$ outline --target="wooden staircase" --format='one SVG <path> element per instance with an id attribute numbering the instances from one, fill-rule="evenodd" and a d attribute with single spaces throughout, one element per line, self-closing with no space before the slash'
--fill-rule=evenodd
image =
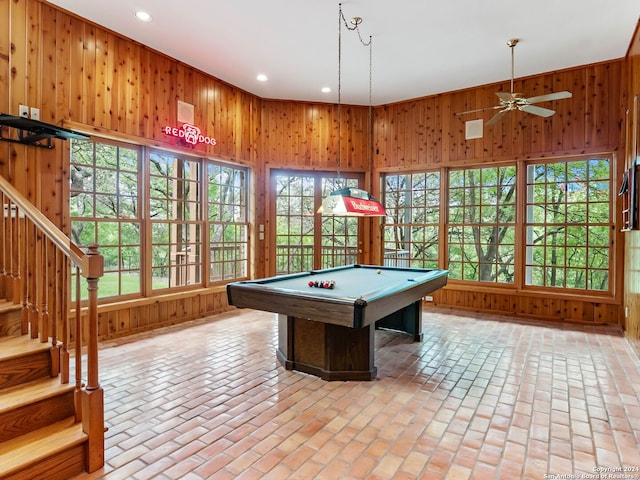
<path id="1" fill-rule="evenodd" d="M 55 366 L 51 356 L 59 354 L 57 350 L 52 350 L 51 344 L 42 342 L 27 335 L 2 335 L 0 339 L 0 479 L 64 479 L 84 471 L 85 461 L 85 450 L 89 436 L 83 432 L 82 423 L 77 421 L 75 415 L 75 385 L 62 384 L 59 375 L 51 376 Z M 15 331 L 16 312 L 20 312 L 21 306 L 0 300 L 0 331 Z"/>
<path id="2" fill-rule="evenodd" d="M 0 480 L 50 480 L 67 479 L 84 471 L 94 472 L 104 466 L 104 407 L 103 392 L 98 382 L 97 339 L 97 285 L 103 271 L 102 257 L 93 245 L 86 253 L 74 244 L 0 176 Z M 75 276 L 75 304 L 69 307 L 68 300 L 71 279 Z M 81 301 L 81 277 L 86 278 L 85 302 Z M 71 367 L 72 356 L 75 361 L 75 369 Z M 70 380 L 73 373 L 76 382 Z"/>

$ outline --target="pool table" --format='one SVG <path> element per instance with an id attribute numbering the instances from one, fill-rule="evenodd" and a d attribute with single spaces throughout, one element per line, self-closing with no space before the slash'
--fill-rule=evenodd
<path id="1" fill-rule="evenodd" d="M 447 270 L 407 268 L 355 264 L 351 265 L 227 284 L 228 304 L 241 308 L 249 308 L 278 313 L 278 359 L 287 368 L 312 374 L 326 380 L 372 380 L 377 372 L 374 362 L 375 328 L 387 328 L 407 333 L 416 341 L 422 341 L 421 306 L 422 298 L 445 285 L 448 277 Z M 308 284 L 316 281 L 335 282 L 334 288 L 319 288 Z"/>

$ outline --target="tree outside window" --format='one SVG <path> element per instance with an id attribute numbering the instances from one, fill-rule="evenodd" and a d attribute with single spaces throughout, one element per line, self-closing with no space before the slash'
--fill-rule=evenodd
<path id="1" fill-rule="evenodd" d="M 105 274 L 100 283 L 99 298 L 142 294 L 149 289 L 144 280 L 151 277 L 150 290 L 203 285 L 206 278 L 210 282 L 241 279 L 248 277 L 248 194 L 247 169 L 220 164 L 210 160 L 182 156 L 158 150 L 147 151 L 147 164 L 143 166 L 145 148 L 97 140 L 71 140 L 70 179 L 70 207 L 72 240 L 81 247 L 97 243 L 105 261 Z M 203 250 L 209 248 L 209 265 L 203 265 Z M 201 196 L 204 188 L 206 197 Z"/>
<path id="2" fill-rule="evenodd" d="M 200 162 L 193 159 L 182 158 L 173 154 L 153 150 L 149 156 L 150 209 L 149 214 L 152 230 L 151 240 L 153 289 L 157 289 L 200 284 L 202 280 L 202 235 L 200 181 Z"/>
<path id="3" fill-rule="evenodd" d="M 347 187 L 358 187 L 358 180 L 354 178 L 338 178 L 317 173 L 297 173 L 278 172 L 272 176 L 272 186 L 275 193 L 276 217 L 276 275 L 286 274 L 357 263 L 359 227 L 357 218 L 338 216 L 323 216 L 316 213 L 322 202 L 322 198 L 334 190 Z"/>
<path id="4" fill-rule="evenodd" d="M 100 282 L 99 296 L 106 297 L 141 293 L 141 235 L 140 194 L 139 190 L 140 152 L 138 148 L 81 140 L 73 140 L 71 144 L 70 173 L 70 200 L 71 234 L 73 242 L 80 246 L 98 244 L 104 259 L 104 275 Z M 75 278 L 71 287 L 75 289 Z"/>
<path id="5" fill-rule="evenodd" d="M 386 175 L 385 180 L 384 207 L 387 213 L 384 226 L 384 263 L 388 266 L 426 268 L 438 268 L 439 240 L 440 205 L 440 172 L 424 172 L 395 175 Z"/>
<path id="6" fill-rule="evenodd" d="M 609 291 L 610 285 L 611 247 L 613 230 L 611 208 L 611 184 L 610 159 L 596 159 L 527 164 L 526 203 L 526 256 L 525 285 L 596 291 Z"/>
<path id="7" fill-rule="evenodd" d="M 450 278 L 471 281 L 513 284 L 514 280 L 515 266 L 516 166 L 504 166 L 453 170 L 449 171 L 448 236 L 448 265 Z"/>
<path id="8" fill-rule="evenodd" d="M 249 225 L 247 215 L 247 174 L 246 170 L 209 162 L 207 164 L 208 180 L 207 199 L 210 247 L 210 281 L 217 281 L 243 278 L 248 276 L 248 230 Z"/>
<path id="9" fill-rule="evenodd" d="M 520 288 L 550 288 L 581 292 L 612 292 L 610 267 L 614 264 L 612 245 L 614 232 L 612 198 L 611 158 L 552 159 L 541 161 L 521 161 L 519 165 L 484 166 L 385 175 L 384 199 L 387 216 L 384 228 L 385 262 L 398 266 L 437 267 L 438 250 L 447 244 L 446 257 L 441 260 L 449 271 L 449 278 L 453 280 L 507 285 Z M 447 176 L 445 196 L 448 202 L 440 207 L 440 172 Z M 447 239 L 438 234 L 438 225 L 444 217 L 447 229 Z M 517 195 L 521 195 L 524 212 L 517 216 Z M 525 241 L 522 249 L 516 249 L 516 234 Z M 523 186 L 525 191 L 517 192 L 517 185 Z M 520 171 L 526 178 L 518 179 Z"/>

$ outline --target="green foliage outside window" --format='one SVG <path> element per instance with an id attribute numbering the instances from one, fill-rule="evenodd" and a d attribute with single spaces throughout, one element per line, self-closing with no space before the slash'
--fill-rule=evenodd
<path id="1" fill-rule="evenodd" d="M 358 263 L 358 221 L 356 217 L 338 216 L 320 216 L 321 222 L 321 244 L 322 252 L 320 268 L 329 268 Z M 358 184 L 357 179 L 341 178 L 331 178 L 323 177 L 320 182 L 321 184 L 321 198 L 324 198 L 334 191 L 340 189 L 348 187 L 357 188 Z M 314 206 L 316 212 L 319 206 Z"/>
<path id="2" fill-rule="evenodd" d="M 526 285 L 607 291 L 609 287 L 609 266 L 611 262 L 611 240 L 612 230 L 610 180 L 610 160 L 605 158 L 562 162 L 531 164 L 527 166 L 526 219 L 526 258 L 525 281 Z"/>
<path id="3" fill-rule="evenodd" d="M 418 173 L 395 175 L 386 175 L 385 180 L 384 206 L 387 214 L 384 227 L 384 264 L 390 266 L 425 268 L 438 268 L 440 207 L 440 172 L 435 172 Z"/>
<path id="4" fill-rule="evenodd" d="M 292 175 L 285 173 L 278 173 L 272 180 L 274 185 L 276 210 L 276 273 L 281 274 L 298 272 L 357 263 L 358 218 L 323 216 L 316 214 L 323 198 L 335 189 L 358 186 L 358 179 L 326 177 L 320 174 L 304 174 Z M 321 252 L 318 264 L 314 251 Z"/>
<path id="5" fill-rule="evenodd" d="M 81 247 L 96 243 L 105 260 L 105 274 L 98 285 L 100 298 L 131 294 L 141 294 L 143 290 L 144 269 L 150 270 L 152 279 L 151 289 L 157 289 L 202 284 L 203 268 L 203 249 L 206 244 L 210 249 L 209 281 L 246 278 L 248 261 L 247 169 L 220 165 L 208 160 L 184 157 L 157 150 L 148 151 L 148 174 L 143 182 L 143 149 L 97 141 L 73 141 L 71 145 L 70 188 L 70 208 L 73 241 Z M 146 207 L 149 213 L 148 221 L 142 219 Z M 204 187 L 207 196 L 204 204 L 201 193 Z M 143 249 L 149 241 L 152 248 Z"/>
<path id="6" fill-rule="evenodd" d="M 515 268 L 515 244 L 516 166 L 506 166 L 457 170 L 451 170 L 449 174 L 448 245 L 448 266 L 450 273 L 450 278 L 486 282 L 513 283 Z"/>
<path id="7" fill-rule="evenodd" d="M 97 243 L 104 258 L 105 275 L 101 280 L 100 297 L 141 293 L 141 228 L 138 185 L 139 167 L 139 153 L 137 149 L 108 144 L 74 140 L 71 144 L 70 175 L 70 207 L 72 239 L 79 247 Z M 71 284 L 75 289 L 75 280 Z"/>
<path id="8" fill-rule="evenodd" d="M 208 162 L 207 167 L 207 196 L 210 246 L 210 281 L 216 281 L 246 277 L 248 273 L 248 257 L 247 180 L 247 175 L 245 170 Z"/>
<path id="9" fill-rule="evenodd" d="M 522 162 L 522 173 L 526 178 L 519 180 L 517 165 L 491 166 L 385 175 L 383 196 L 387 215 L 384 231 L 385 262 L 399 266 L 434 267 L 441 265 L 449 270 L 450 279 L 467 281 L 514 285 L 520 271 L 522 287 L 557 288 L 580 291 L 609 291 L 613 252 L 611 248 L 613 231 L 611 161 L 608 157 L 570 160 L 547 160 L 543 162 Z M 518 218 L 516 198 L 522 195 L 524 210 Z M 516 238 L 519 234 L 525 245 L 520 251 L 516 247 Z M 447 239 L 438 234 L 441 224 L 447 228 Z M 447 183 L 440 182 L 440 171 L 447 174 Z M 520 183 L 525 186 L 523 193 L 516 190 Z M 441 206 L 441 195 L 448 199 L 446 204 Z M 446 244 L 446 253 L 439 250 Z"/>

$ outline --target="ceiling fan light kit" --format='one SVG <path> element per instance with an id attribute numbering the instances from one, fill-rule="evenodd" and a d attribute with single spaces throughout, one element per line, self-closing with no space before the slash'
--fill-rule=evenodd
<path id="1" fill-rule="evenodd" d="M 486 122 L 487 126 L 495 124 L 507 113 L 514 110 L 518 110 L 546 118 L 555 114 L 555 110 L 539 106 L 534 104 L 542 102 L 571 98 L 572 94 L 568 91 L 563 91 L 550 93 L 528 98 L 523 96 L 523 94 L 514 92 L 514 52 L 515 46 L 519 43 L 519 39 L 515 38 L 507 41 L 507 45 L 511 50 L 511 71 L 510 92 L 495 92 L 499 99 L 499 104 L 495 106 L 482 108 L 456 113 L 456 115 L 462 115 L 489 110 L 499 110 L 495 115 Z"/>

